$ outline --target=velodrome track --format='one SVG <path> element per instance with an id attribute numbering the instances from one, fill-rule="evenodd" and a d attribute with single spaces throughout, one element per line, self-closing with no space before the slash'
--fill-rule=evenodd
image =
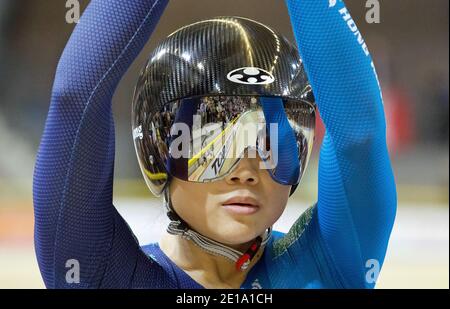
<path id="1" fill-rule="evenodd" d="M 449 288 L 449 214 L 448 205 L 436 204 L 409 204 L 399 204 L 397 218 L 389 247 L 385 264 L 379 280 L 378 288 Z M 0 207 L 0 288 L 44 288 L 34 254 L 33 241 L 33 219 L 31 203 L 18 208 L 6 207 Z M 156 199 L 118 199 L 114 201 L 121 214 L 126 218 L 139 240 L 141 244 L 157 241 L 164 230 L 167 220 L 160 202 Z M 289 203 L 286 211 L 274 228 L 286 232 L 298 216 L 308 205 L 293 198 Z"/>

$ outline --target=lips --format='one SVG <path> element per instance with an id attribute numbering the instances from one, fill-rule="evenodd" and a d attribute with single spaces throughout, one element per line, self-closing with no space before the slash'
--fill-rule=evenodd
<path id="1" fill-rule="evenodd" d="M 237 214 L 252 214 L 258 211 L 260 207 L 258 203 L 254 198 L 250 197 L 238 196 L 239 197 L 234 197 L 229 199 L 222 204 L 224 208 L 232 213 Z"/>

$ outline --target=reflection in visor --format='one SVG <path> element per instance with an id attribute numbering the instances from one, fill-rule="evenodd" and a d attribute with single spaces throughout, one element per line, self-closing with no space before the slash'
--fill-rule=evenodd
<path id="1" fill-rule="evenodd" d="M 278 158 L 276 154 L 278 150 L 278 144 L 276 130 L 268 128 L 259 98 L 255 97 L 247 97 L 218 96 L 214 97 L 202 97 L 185 99 L 168 104 L 160 111 L 148 111 L 145 116 L 146 122 L 142 124 L 142 129 L 135 139 L 135 144 L 140 156 L 140 162 L 146 176 L 152 181 L 167 180 L 167 171 L 173 176 L 185 181 L 200 182 L 207 182 L 220 179 L 227 175 L 239 162 L 242 157 L 256 158 L 257 154 L 261 157 L 261 168 L 268 169 L 274 178 Z M 314 108 L 310 104 L 303 102 L 293 102 L 284 100 L 282 106 L 287 117 L 288 122 L 294 133 L 298 150 L 301 174 L 306 166 L 311 151 L 314 134 L 315 114 Z M 184 125 L 185 130 L 174 130 L 179 124 Z M 293 185 L 298 180 L 288 180 Z M 283 147 L 283 140 L 278 143 Z M 286 183 L 286 179 L 279 182 Z"/>
<path id="2" fill-rule="evenodd" d="M 262 169 L 268 169 L 269 162 L 271 157 L 267 148 L 266 126 L 263 113 L 260 109 L 247 111 L 241 114 L 226 125 L 225 129 L 217 128 L 210 134 L 204 132 L 204 127 L 193 131 L 193 148 L 195 153 L 188 163 L 190 181 L 198 181 L 202 182 L 211 181 L 224 176 L 244 157 L 255 158 L 257 153 L 263 159 Z M 205 136 L 207 137 L 202 140 L 201 148 L 199 152 L 195 152 L 196 136 Z M 197 131 L 202 131 L 202 133 L 196 132 Z"/>

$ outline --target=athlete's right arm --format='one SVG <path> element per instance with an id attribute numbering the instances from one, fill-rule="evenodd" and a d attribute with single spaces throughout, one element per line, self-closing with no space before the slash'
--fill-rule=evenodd
<path id="1" fill-rule="evenodd" d="M 81 287 L 139 287 L 144 282 L 164 275 L 161 269 L 144 256 L 131 231 L 112 205 L 112 193 L 114 158 L 114 127 L 111 104 L 113 94 L 119 81 L 148 40 L 169 0 L 107 0 L 93 0 L 86 9 L 67 45 L 58 64 L 51 99 L 50 108 L 38 154 L 34 175 L 33 192 L 35 215 L 35 246 L 40 269 L 47 287 Z M 145 278 L 136 279 L 135 273 L 143 266 L 147 271 L 138 271 L 149 275 Z M 80 279 L 79 284 L 69 282 L 76 280 L 78 276 L 70 277 L 71 271 L 76 272 L 79 265 Z"/>

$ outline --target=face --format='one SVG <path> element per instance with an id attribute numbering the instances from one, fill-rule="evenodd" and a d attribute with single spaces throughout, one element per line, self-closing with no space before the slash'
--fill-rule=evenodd
<path id="1" fill-rule="evenodd" d="M 210 183 L 195 183 L 182 181 L 174 178 L 171 182 L 170 188 L 171 200 L 174 208 L 178 215 L 191 226 L 191 228 L 205 236 L 225 244 L 232 246 L 246 243 L 263 234 L 265 230 L 276 222 L 283 212 L 286 206 L 291 187 L 279 184 L 273 180 L 267 170 L 260 168 L 260 157 L 256 158 L 243 158 L 235 169 L 223 179 Z"/>

